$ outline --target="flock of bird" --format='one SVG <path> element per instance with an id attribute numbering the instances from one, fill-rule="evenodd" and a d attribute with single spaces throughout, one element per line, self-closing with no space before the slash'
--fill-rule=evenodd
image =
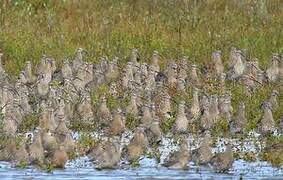
<path id="1" fill-rule="evenodd" d="M 80 47 L 72 61 L 65 60 L 60 68 L 56 67 L 55 60 L 47 56 L 43 56 L 35 72 L 33 70 L 31 62 L 27 61 L 25 67 L 20 73 L 15 83 L 11 82 L 2 65 L 1 54 L 0 59 L 0 80 L 1 132 L 3 140 L 0 146 L 0 160 L 38 165 L 48 163 L 57 168 L 64 168 L 69 154 L 76 151 L 78 142 L 72 138 L 72 132 L 69 128 L 72 123 L 80 123 L 89 126 L 96 124 L 96 129 L 104 133 L 105 139 L 99 141 L 85 152 L 99 169 L 110 168 L 117 168 L 122 158 L 126 158 L 130 163 L 144 156 L 149 147 L 153 148 L 157 146 L 165 134 L 161 129 L 161 124 L 171 118 L 174 110 L 172 103 L 176 103 L 177 109 L 174 116 L 175 120 L 170 130 L 173 134 L 179 135 L 179 148 L 165 159 L 163 166 L 174 169 L 186 169 L 190 159 L 201 165 L 211 164 L 216 171 L 226 171 L 231 167 L 234 160 L 231 148 L 229 144 L 224 152 L 213 154 L 211 150 L 213 143 L 210 131 L 215 123 L 224 118 L 229 124 L 230 132 L 235 134 L 243 133 L 248 120 L 245 114 L 245 105 L 242 101 L 234 111 L 231 104 L 231 93 L 225 90 L 225 82 L 230 81 L 244 85 L 245 89 L 245 95 L 251 96 L 257 88 L 263 88 L 268 84 L 280 83 L 283 76 L 283 55 L 273 54 L 271 58 L 269 67 L 265 70 L 260 69 L 257 59 L 248 59 L 243 51 L 232 47 L 226 69 L 223 64 L 220 51 L 213 52 L 211 59 L 201 71 L 185 57 L 177 61 L 169 60 L 165 68 L 161 70 L 161 58 L 157 51 L 154 51 L 150 63 L 141 63 L 137 49 L 133 49 L 128 62 L 123 67 L 119 65 L 116 57 L 111 61 L 103 57 L 100 62 L 96 64 L 84 61 L 83 51 Z M 283 125 L 283 118 L 281 118 L 279 126 L 273 118 L 272 109 L 280 108 L 277 98 L 281 90 L 275 88 L 268 99 L 262 103 L 262 117 L 257 130 L 262 136 L 277 130 L 282 131 Z M 38 114 L 38 125 L 32 134 L 28 135 L 24 141 L 17 141 L 19 127 L 29 114 Z M 199 128 L 199 136 L 202 140 L 198 149 L 190 153 L 187 139 L 191 124 L 196 124 Z M 132 129 L 133 135 L 128 144 L 121 146 L 120 137 L 126 130 L 126 120 L 129 115 L 139 120 L 136 127 Z M 217 86 L 223 93 L 219 95 L 206 93 L 206 79 L 212 79 L 218 82 Z M 191 100 L 189 104 L 186 99 L 181 99 L 177 102 L 173 102 L 174 93 L 185 94 L 189 87 L 191 91 Z M 107 86 L 108 92 L 100 94 L 94 108 L 92 100 L 92 93 L 96 93 L 102 85 Z M 118 101 L 118 106 L 111 110 L 108 104 L 109 96 Z M 126 105 L 122 106 L 122 101 L 127 99 Z"/>

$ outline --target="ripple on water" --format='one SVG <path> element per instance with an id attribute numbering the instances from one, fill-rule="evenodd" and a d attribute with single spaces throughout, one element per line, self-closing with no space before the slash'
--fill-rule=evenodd
<path id="1" fill-rule="evenodd" d="M 283 179 L 283 168 L 275 168 L 269 165 L 268 163 L 259 161 L 255 162 L 246 162 L 242 160 L 238 160 L 234 162 L 233 167 L 228 173 L 215 173 L 211 171 L 209 167 L 198 167 L 193 165 L 193 163 L 189 163 L 189 170 L 184 171 L 182 170 L 170 170 L 164 167 L 157 165 L 156 161 L 152 159 L 145 158 L 140 161 L 141 166 L 138 168 L 123 169 L 107 170 L 97 170 L 93 168 L 92 164 L 88 161 L 87 157 L 81 157 L 77 159 L 69 162 L 68 162 L 64 170 L 55 170 L 51 173 L 47 173 L 39 170 L 32 167 L 28 167 L 27 169 L 18 169 L 11 167 L 11 164 L 6 162 L 0 162 L 0 175 L 1 179 L 71 179 L 94 179 L 92 178 L 101 179 L 125 179 L 126 177 L 132 179 L 152 179 L 150 178 L 159 179 L 209 179 L 213 178 L 222 179 L 237 179 L 241 176 L 248 178 L 266 178 L 270 177 L 279 179 Z"/>

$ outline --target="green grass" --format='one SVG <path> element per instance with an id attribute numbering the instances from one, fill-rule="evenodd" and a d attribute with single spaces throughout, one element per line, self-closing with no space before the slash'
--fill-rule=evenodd
<path id="1" fill-rule="evenodd" d="M 102 56 L 106 55 L 110 57 L 118 56 L 123 63 L 127 60 L 131 48 L 137 48 L 141 51 L 142 61 L 147 61 L 154 50 L 158 50 L 164 58 L 177 58 L 184 55 L 188 56 L 190 61 L 201 64 L 209 60 L 212 51 L 219 49 L 223 51 L 224 59 L 227 59 L 228 52 L 232 46 L 248 50 L 248 54 L 259 58 L 261 66 L 266 66 L 271 52 L 283 52 L 283 34 L 282 30 L 283 4 L 282 0 L 263 0 L 259 1 L 249 0 L 245 1 L 231 0 L 181 0 L 177 1 L 151 0 L 138 1 L 130 0 L 117 1 L 113 0 L 100 1 L 84 0 L 80 1 L 68 0 L 5 0 L 0 2 L 0 51 L 5 53 L 4 59 L 6 71 L 14 77 L 19 73 L 25 61 L 30 60 L 36 65 L 43 54 L 54 57 L 59 64 L 65 57 L 72 57 L 76 48 L 81 47 L 87 50 L 86 57 L 87 61 L 96 61 Z"/>
<path id="2" fill-rule="evenodd" d="M 282 29 L 283 9 L 283 2 L 279 0 L 228 0 L 181 0 L 177 1 L 151 0 L 138 1 L 130 0 L 117 1 L 113 0 L 100 1 L 84 0 L 80 1 L 68 0 L 8 0 L 0 1 L 0 52 L 5 53 L 3 58 L 5 69 L 14 80 L 23 67 L 26 60 L 31 60 L 36 66 L 44 53 L 54 58 L 59 66 L 64 58 L 73 57 L 76 48 L 81 47 L 86 50 L 85 61 L 97 62 L 103 56 L 107 56 L 111 59 L 114 55 L 120 58 L 119 64 L 123 64 L 128 60 L 131 49 L 136 48 L 140 49 L 141 61 L 147 62 L 154 50 L 159 51 L 162 57 L 161 66 L 162 68 L 168 59 L 181 57 L 185 55 L 189 57 L 189 61 L 196 63 L 201 67 L 210 59 L 212 51 L 219 50 L 223 51 L 223 62 L 227 61 L 231 47 L 246 49 L 249 57 L 258 57 L 261 67 L 266 67 L 272 52 L 283 53 L 283 33 Z M 255 120 L 249 121 L 249 129 L 254 127 L 259 118 L 259 102 L 268 95 L 271 88 L 260 90 L 260 94 L 246 100 L 243 95 L 242 86 L 232 86 L 228 85 L 234 95 L 232 99 L 234 109 L 241 99 L 247 101 L 247 115 Z M 92 93 L 92 100 L 95 107 L 101 95 L 109 95 L 107 87 L 103 85 Z M 111 110 L 115 109 L 118 103 L 117 99 L 110 98 L 107 102 Z M 179 97 L 190 101 L 191 96 L 177 95 L 173 91 L 174 99 L 178 102 Z M 274 110 L 276 120 L 282 114 L 282 110 Z M 207 90 L 218 93 L 217 88 Z M 254 106 L 258 107 L 256 111 L 249 108 Z"/>

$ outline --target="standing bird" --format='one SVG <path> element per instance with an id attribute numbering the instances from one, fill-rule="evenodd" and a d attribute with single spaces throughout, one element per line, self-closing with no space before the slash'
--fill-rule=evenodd
<path id="1" fill-rule="evenodd" d="M 32 65 L 31 61 L 27 61 L 26 64 L 24 71 L 26 75 L 27 79 L 27 83 L 30 84 L 34 83 L 36 81 L 36 77 L 33 75 L 32 70 Z"/>
<path id="2" fill-rule="evenodd" d="M 242 102 L 240 102 L 238 106 L 237 111 L 233 118 L 232 119 L 232 120 L 230 124 L 230 128 L 231 132 L 235 133 L 239 133 L 243 132 L 245 127 L 246 127 L 247 121 L 245 114 L 245 104 Z"/>
<path id="3" fill-rule="evenodd" d="M 190 115 L 193 120 L 197 118 L 200 114 L 200 110 L 199 95 L 199 89 L 195 88 L 193 90 L 193 97 L 191 106 L 189 110 L 190 110 Z"/>
<path id="4" fill-rule="evenodd" d="M 159 59 L 160 57 L 158 51 L 154 51 L 152 57 L 151 64 L 153 71 L 157 72 L 156 73 L 160 71 L 159 63 Z"/>
<path id="5" fill-rule="evenodd" d="M 222 95 L 221 95 L 219 99 L 219 107 L 220 115 L 224 117 L 225 117 L 225 118 L 229 123 L 231 120 L 231 114 L 233 111 L 233 109 L 231 103 L 231 95 L 230 93 L 226 93 Z"/>
<path id="6" fill-rule="evenodd" d="M 279 105 L 277 99 L 277 98 L 279 94 L 280 93 L 276 90 L 273 90 L 270 96 L 269 100 L 270 106 L 271 104 L 272 109 L 276 109 Z"/>
<path id="7" fill-rule="evenodd" d="M 47 132 L 44 130 L 40 130 L 39 134 L 40 133 L 41 134 L 42 144 L 45 151 L 47 155 L 50 155 L 50 153 L 54 152 L 58 146 L 56 139 L 53 133 L 52 133 L 48 131 Z"/>
<path id="8" fill-rule="evenodd" d="M 131 114 L 135 116 L 136 118 L 138 115 L 138 108 L 137 103 L 136 101 L 137 97 L 135 93 L 132 93 L 132 94 L 129 105 L 126 107 L 126 112 L 127 114 Z"/>
<path id="9" fill-rule="evenodd" d="M 172 113 L 171 104 L 171 98 L 169 94 L 167 93 L 165 93 L 164 95 L 163 93 L 160 104 L 159 109 L 158 109 L 161 116 L 161 119 L 164 120 L 170 117 L 171 111 Z"/>
<path id="10" fill-rule="evenodd" d="M 192 86 L 199 86 L 200 84 L 199 77 L 198 79 L 197 67 L 194 63 L 193 65 L 192 63 L 191 68 L 189 72 L 189 82 L 190 82 Z"/>
<path id="11" fill-rule="evenodd" d="M 176 151 L 169 154 L 169 155 L 165 160 L 164 166 L 169 168 L 170 169 L 185 169 L 189 168 L 187 167 L 189 159 L 188 143 L 186 138 L 184 137 L 182 137 L 180 144 L 180 146 L 179 150 Z"/>
<path id="12" fill-rule="evenodd" d="M 67 59 L 63 61 L 63 65 L 62 66 L 61 71 L 63 79 L 73 79 L 73 74 L 72 67 L 68 59 Z"/>
<path id="13" fill-rule="evenodd" d="M 173 126 L 175 132 L 180 133 L 186 133 L 187 131 L 188 124 L 189 122 L 186 116 L 185 109 L 185 101 L 180 101 L 179 106 L 178 104 L 178 109 L 176 118 L 175 122 L 174 127 Z"/>
<path id="14" fill-rule="evenodd" d="M 224 68 L 221 58 L 221 51 L 216 51 L 212 53 L 212 60 L 214 72 L 216 77 L 218 77 L 224 72 Z"/>
<path id="15" fill-rule="evenodd" d="M 37 94 L 40 98 L 44 99 L 48 97 L 47 96 L 49 92 L 50 88 L 49 87 L 49 83 L 44 77 L 44 75 L 39 75 L 38 79 L 39 77 L 39 79 L 37 83 Z"/>
<path id="16" fill-rule="evenodd" d="M 268 102 L 263 102 L 262 107 L 263 111 L 263 115 L 261 119 L 259 128 L 260 132 L 260 133 L 264 135 L 270 133 L 274 130 L 275 130 L 275 123 L 273 117 L 271 106 L 272 105 Z"/>
<path id="17" fill-rule="evenodd" d="M 29 147 L 29 158 L 31 163 L 34 164 L 39 164 L 43 163 L 44 159 L 44 151 L 41 138 L 40 133 L 36 133 L 36 135 L 34 136 L 32 144 Z"/>
<path id="18" fill-rule="evenodd" d="M 111 119 L 111 115 L 110 111 L 107 106 L 107 100 L 104 95 L 103 97 L 102 95 L 100 105 L 98 111 L 98 117 L 100 120 L 102 124 L 107 125 L 109 124 L 107 123 L 109 123 Z"/>
<path id="19" fill-rule="evenodd" d="M 149 143 L 147 137 L 145 133 L 145 131 L 144 127 L 140 126 L 136 129 L 136 130 L 133 137 L 128 145 L 125 150 L 127 158 L 128 156 L 129 161 L 137 160 L 138 159 L 144 154 L 147 147 Z"/>
<path id="20" fill-rule="evenodd" d="M 110 123 L 109 129 L 108 130 L 108 134 L 113 135 L 111 136 L 116 136 L 122 134 L 124 132 L 125 128 L 125 120 L 122 114 L 122 112 L 120 108 L 119 108 L 114 112 L 113 119 Z"/>
<path id="21" fill-rule="evenodd" d="M 83 50 L 82 48 L 78 48 L 76 52 L 76 53 L 75 57 L 73 61 L 72 70 L 76 73 L 79 68 L 82 67 L 83 63 L 83 53 L 82 55 Z"/>
<path id="22" fill-rule="evenodd" d="M 171 87 L 175 87 L 177 83 L 178 71 L 178 67 L 176 63 L 172 61 L 170 61 L 166 70 L 166 73 L 165 73 L 168 79 L 167 78 L 168 84 Z"/>
<path id="23" fill-rule="evenodd" d="M 242 52 L 233 48 L 230 53 L 229 61 L 229 65 L 227 74 L 227 78 L 231 80 L 237 79 L 238 78 L 244 73 L 245 67 L 245 61 L 243 57 Z"/>
<path id="24" fill-rule="evenodd" d="M 214 122 L 211 118 L 209 110 L 209 104 L 207 103 L 205 104 L 203 104 L 201 117 L 200 118 L 200 128 L 203 132 L 204 131 L 208 130 L 213 126 Z"/>
<path id="25" fill-rule="evenodd" d="M 232 149 L 230 144 L 229 143 L 226 147 L 225 151 L 215 154 L 215 155 L 211 161 L 212 163 L 213 169 L 217 172 L 227 172 L 232 166 L 234 161 Z"/>
<path id="26" fill-rule="evenodd" d="M 218 101 L 218 97 L 215 93 L 214 95 L 211 95 L 209 101 L 209 113 L 211 117 L 211 118 L 215 123 L 218 120 L 219 116 Z"/>
<path id="27" fill-rule="evenodd" d="M 202 140 L 200 144 L 199 148 L 193 151 L 193 159 L 197 164 L 198 165 L 205 165 L 209 163 L 213 157 L 212 149 L 211 147 L 213 143 L 213 140 L 211 136 L 210 131 L 206 131 L 202 136 Z"/>
<path id="28" fill-rule="evenodd" d="M 278 54 L 273 54 L 270 61 L 270 65 L 267 69 L 266 72 L 267 80 L 270 82 L 274 82 L 278 79 L 279 75 L 279 66 L 280 58 Z"/>
<path id="29" fill-rule="evenodd" d="M 54 150 L 50 156 L 52 166 L 56 168 L 65 168 L 65 165 L 68 159 L 68 156 L 63 145 L 59 145 L 59 147 L 58 147 Z"/>
<path id="30" fill-rule="evenodd" d="M 109 140 L 99 142 L 90 152 L 88 155 L 89 156 L 92 158 L 94 164 L 96 169 L 112 169 L 116 167 L 120 161 L 121 155 L 121 153 L 120 148 L 118 143 L 111 139 L 107 139 Z"/>
<path id="31" fill-rule="evenodd" d="M 148 130 L 146 130 L 146 135 L 147 133 L 148 140 L 150 144 L 159 143 L 161 141 L 162 135 L 162 131 L 160 127 L 160 124 L 159 119 L 154 119 L 154 120 L 151 124 Z"/>
<path id="32" fill-rule="evenodd" d="M 152 125 L 153 119 L 151 111 L 151 108 L 149 104 L 147 102 L 143 107 L 142 111 L 141 124 L 145 127 L 147 128 L 150 127 L 151 123 Z"/>

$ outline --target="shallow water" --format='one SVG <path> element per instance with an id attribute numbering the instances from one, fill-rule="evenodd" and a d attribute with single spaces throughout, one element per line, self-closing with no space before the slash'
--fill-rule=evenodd
<path id="1" fill-rule="evenodd" d="M 96 170 L 93 164 L 87 156 L 84 156 L 67 162 L 65 170 L 55 170 L 51 173 L 39 170 L 31 166 L 25 169 L 19 169 L 15 168 L 8 162 L 0 162 L 0 180 L 13 179 L 50 179 L 54 180 L 61 179 L 69 179 L 67 180 L 76 179 L 239 179 L 241 176 L 245 179 L 283 179 L 283 166 L 279 168 L 272 167 L 271 165 L 266 162 L 261 161 L 251 162 L 246 162 L 242 160 L 236 160 L 228 173 L 216 173 L 211 170 L 211 167 L 197 167 L 191 161 L 188 165 L 188 170 L 170 170 L 156 163 L 154 159 L 145 158 L 140 161 L 140 168 L 127 168 L 111 170 Z M 264 144 L 259 143 L 258 134 L 251 132 L 247 139 L 246 139 L 242 145 L 237 139 L 232 139 L 218 138 L 216 145 L 213 149 L 213 152 L 219 152 L 225 150 L 225 142 L 230 141 L 234 147 L 234 152 L 253 152 L 257 154 L 264 145 Z M 170 136 L 163 138 L 159 148 L 161 155 L 160 160 L 162 164 L 169 153 L 179 148 Z M 197 148 L 199 144 L 199 139 L 192 138 L 194 137 L 189 135 L 188 142 L 190 145 L 190 150 Z M 132 132 L 126 132 L 121 139 L 121 144 L 125 145 L 128 144 L 132 136 Z M 102 135 L 98 133 L 93 133 L 93 139 L 99 139 Z M 74 139 L 78 139 L 80 133 L 74 133 L 73 135 Z"/>
<path id="2" fill-rule="evenodd" d="M 66 168 L 63 170 L 55 170 L 51 173 L 47 173 L 31 167 L 24 169 L 17 169 L 12 167 L 10 163 L 4 162 L 0 162 L 0 179 L 69 179 L 67 180 L 74 179 L 217 179 L 238 179 L 242 176 L 245 179 L 283 179 L 283 167 L 279 168 L 275 168 L 265 162 L 256 162 L 248 163 L 241 160 L 234 161 L 233 168 L 227 173 L 214 173 L 207 167 L 197 167 L 192 164 L 189 164 L 189 170 L 168 170 L 167 168 L 156 165 L 155 161 L 151 159 L 145 159 L 141 160 L 141 166 L 138 168 L 125 169 L 107 170 L 98 170 L 94 169 L 91 163 L 86 160 L 88 159 L 83 157 L 73 161 L 68 162 Z"/>

